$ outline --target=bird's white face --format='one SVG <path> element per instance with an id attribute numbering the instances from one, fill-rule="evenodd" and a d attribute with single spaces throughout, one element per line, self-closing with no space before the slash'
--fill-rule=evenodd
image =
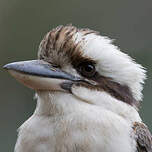
<path id="1" fill-rule="evenodd" d="M 89 91 L 93 92 L 97 95 L 106 93 L 111 97 L 124 102 L 130 105 L 136 106 L 142 98 L 142 83 L 144 83 L 145 75 L 145 71 L 141 65 L 135 63 L 129 56 L 122 52 L 117 47 L 113 45 L 111 40 L 109 38 L 101 36 L 96 32 L 88 29 L 78 29 L 72 26 L 61 26 L 54 29 L 47 34 L 42 41 L 39 48 L 38 56 L 38 60 L 19 62 L 6 65 L 5 67 L 15 78 L 23 83 L 27 86 L 36 90 L 40 90 L 53 91 L 51 90 L 66 92 L 74 95 L 77 94 L 82 99 L 84 94 L 90 98 Z M 82 90 L 87 92 L 80 93 Z"/>

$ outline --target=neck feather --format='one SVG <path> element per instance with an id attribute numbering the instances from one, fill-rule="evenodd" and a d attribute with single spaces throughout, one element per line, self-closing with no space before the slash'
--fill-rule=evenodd
<path id="1" fill-rule="evenodd" d="M 74 98 L 74 96 L 70 94 L 62 92 L 56 92 L 58 91 L 53 92 L 45 91 L 39 91 L 41 92 L 37 92 L 37 104 L 35 112 L 35 114 L 40 115 L 53 116 L 67 114 L 74 111 L 75 108 L 79 106 L 77 105 L 80 104 L 78 100 Z"/>

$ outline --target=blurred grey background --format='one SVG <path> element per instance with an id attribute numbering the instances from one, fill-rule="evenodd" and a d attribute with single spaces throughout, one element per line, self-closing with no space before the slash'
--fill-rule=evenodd
<path id="1" fill-rule="evenodd" d="M 17 128 L 33 113 L 36 103 L 33 99 L 34 92 L 15 81 L 7 72 L 2 69 L 3 65 L 10 62 L 24 60 L 35 59 L 37 55 L 37 49 L 40 42 L 46 32 L 60 24 L 64 25 L 70 23 L 78 27 L 87 27 L 99 31 L 102 35 L 106 35 L 113 39 L 116 39 L 115 43 L 121 48 L 121 50 L 127 53 L 135 59 L 139 63 L 146 67 L 148 76 L 144 91 L 144 99 L 140 113 L 144 121 L 149 127 L 152 132 L 152 110 L 151 112 L 152 102 L 151 100 L 152 96 L 152 0 L 72 0 L 19 0 L 0 0 L 0 78 L 0 152 L 9 152 L 13 151 L 17 136 Z"/>

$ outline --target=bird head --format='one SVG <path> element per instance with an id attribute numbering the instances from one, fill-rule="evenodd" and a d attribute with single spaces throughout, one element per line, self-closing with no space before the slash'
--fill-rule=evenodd
<path id="1" fill-rule="evenodd" d="M 78 97 L 83 103 L 83 96 L 90 96 L 89 91 L 97 95 L 104 93 L 108 94 L 111 97 L 134 107 L 138 107 L 136 106 L 139 105 L 139 101 L 142 100 L 142 84 L 144 83 L 145 75 L 145 71 L 143 67 L 135 62 L 133 59 L 126 54 L 120 51 L 119 48 L 112 44 L 112 40 L 107 37 L 101 36 L 98 32 L 88 29 L 79 29 L 71 25 L 65 26 L 60 26 L 52 30 L 46 34 L 40 44 L 38 52 L 38 60 L 17 62 L 11 63 L 4 66 L 11 74 L 13 76 L 18 80 L 27 86 L 35 90 L 52 91 L 64 92 Z"/>

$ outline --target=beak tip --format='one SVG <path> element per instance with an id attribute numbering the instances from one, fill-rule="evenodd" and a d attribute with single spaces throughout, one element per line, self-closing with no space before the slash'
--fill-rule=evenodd
<path id="1" fill-rule="evenodd" d="M 18 66 L 18 63 L 17 65 L 14 61 L 14 63 L 9 63 L 3 66 L 3 69 L 8 70 L 16 70 Z"/>
<path id="2" fill-rule="evenodd" d="M 9 64 L 7 64 L 3 66 L 3 69 L 8 70 L 9 68 Z"/>

